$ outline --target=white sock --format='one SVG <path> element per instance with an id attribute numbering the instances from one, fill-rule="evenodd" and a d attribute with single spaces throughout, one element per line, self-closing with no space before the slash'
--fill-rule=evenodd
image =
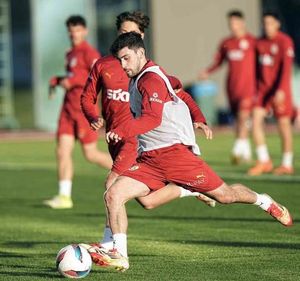
<path id="1" fill-rule="evenodd" d="M 270 206 L 272 203 L 272 201 L 267 195 L 263 194 L 257 194 L 256 192 L 257 197 L 257 201 L 253 204 L 259 206 L 261 208 L 266 211 L 267 211 Z"/>
<path id="2" fill-rule="evenodd" d="M 100 242 L 100 243 L 104 248 L 109 249 L 107 250 L 113 249 L 113 240 L 114 242 L 113 237 L 113 235 L 110 227 L 106 226 L 104 229 L 103 238 Z"/>
<path id="3" fill-rule="evenodd" d="M 70 197 L 71 197 L 72 185 L 72 181 L 68 180 L 63 180 L 59 181 L 59 195 Z"/>
<path id="4" fill-rule="evenodd" d="M 284 154 L 283 152 L 282 161 L 282 166 L 290 168 L 294 167 L 293 166 L 293 153 L 291 152 L 285 152 Z"/>
<path id="5" fill-rule="evenodd" d="M 118 234 L 113 234 L 114 246 L 114 247 L 122 256 L 127 257 L 128 257 L 127 250 L 127 235 L 124 233 L 116 233 Z"/>
<path id="6" fill-rule="evenodd" d="M 233 146 L 232 153 L 232 154 L 236 156 L 240 156 L 242 153 L 243 139 L 236 139 Z"/>
<path id="7" fill-rule="evenodd" d="M 259 145 L 261 146 L 257 146 L 256 150 L 257 156 L 259 162 L 268 162 L 270 159 L 267 147 L 266 145 Z"/>
<path id="8" fill-rule="evenodd" d="M 180 187 L 181 192 L 180 197 L 181 198 L 190 196 L 194 196 L 195 197 L 200 195 L 199 192 L 191 192 L 191 191 L 186 189 L 182 187 Z"/>
<path id="9" fill-rule="evenodd" d="M 242 145 L 243 149 L 243 153 L 242 153 L 245 159 L 251 159 L 251 153 L 252 155 L 251 148 L 251 147 L 249 139 L 243 139 L 243 143 Z"/>

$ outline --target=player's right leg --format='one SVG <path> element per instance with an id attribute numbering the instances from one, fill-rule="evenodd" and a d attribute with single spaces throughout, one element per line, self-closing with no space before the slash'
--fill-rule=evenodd
<path id="1" fill-rule="evenodd" d="M 72 186 L 73 170 L 72 152 L 73 152 L 75 141 L 74 135 L 64 134 L 59 134 L 57 138 L 56 157 L 57 161 L 57 165 L 59 186 L 59 191 L 57 195 L 51 199 L 44 201 L 44 204 L 54 209 L 63 209 L 72 208 L 73 204 L 71 197 Z"/>
<path id="2" fill-rule="evenodd" d="M 90 247 L 85 245 L 90 253 L 94 263 L 95 263 L 101 266 L 106 266 L 114 268 L 118 270 L 123 271 L 129 268 L 129 265 L 127 251 L 127 231 L 128 223 L 125 205 L 127 201 L 138 197 L 147 195 L 151 190 L 143 183 L 129 177 L 121 176 L 109 187 L 105 194 L 105 201 L 110 225 L 112 232 L 114 243 L 114 249 L 108 251 L 96 245 Z"/>
<path id="3" fill-rule="evenodd" d="M 273 165 L 271 160 L 269 154 L 265 139 L 264 126 L 264 120 L 266 116 L 266 111 L 264 108 L 260 107 L 255 107 L 253 111 L 253 123 L 252 127 L 253 133 L 253 139 L 256 147 L 257 161 L 256 165 L 251 168 L 248 170 L 248 174 L 254 176 L 262 174 L 271 172 L 273 168 Z"/>
<path id="4" fill-rule="evenodd" d="M 251 160 L 251 148 L 249 138 L 249 133 L 250 111 L 248 110 L 240 110 L 237 112 L 236 123 L 236 139 L 233 147 L 232 154 L 232 164 L 249 163 Z"/>

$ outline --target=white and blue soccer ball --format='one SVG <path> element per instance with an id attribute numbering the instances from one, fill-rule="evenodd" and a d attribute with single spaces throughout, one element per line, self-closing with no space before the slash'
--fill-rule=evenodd
<path id="1" fill-rule="evenodd" d="M 92 260 L 90 255 L 86 249 L 81 246 L 77 244 L 73 244 L 65 247 L 60 250 L 57 255 L 56 260 L 56 266 L 59 273 L 66 277 L 71 278 L 76 278 L 74 279 L 86 277 L 89 273 L 92 267 Z"/>

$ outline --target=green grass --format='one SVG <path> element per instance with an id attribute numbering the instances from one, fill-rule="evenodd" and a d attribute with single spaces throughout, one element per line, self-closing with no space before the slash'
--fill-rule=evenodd
<path id="1" fill-rule="evenodd" d="M 253 179 L 244 175 L 248 166 L 232 167 L 228 160 L 233 136 L 219 133 L 211 143 L 201 138 L 200 142 L 204 158 L 230 183 L 239 181 L 260 192 L 266 192 L 287 206 L 294 216 L 295 224 L 294 228 L 284 228 L 255 206 L 238 205 L 224 206 L 218 205 L 214 210 L 191 198 L 180 199 L 152 211 L 145 211 L 135 202 L 128 203 L 129 226 L 129 251 L 131 267 L 126 273 L 116 273 L 96 266 L 85 280 L 229 280 L 274 280 L 291 281 L 300 280 L 300 229 L 299 225 L 300 163 L 296 160 L 297 175 L 289 177 L 264 176 Z M 102 234 L 102 225 L 105 217 L 102 199 L 103 187 L 106 171 L 89 164 L 83 160 L 79 146 L 75 149 L 75 172 L 73 197 L 75 205 L 73 209 L 60 211 L 43 208 L 41 201 L 55 194 L 57 190 L 54 150 L 54 141 L 1 141 L 0 146 L 0 268 L 0 280 L 62 280 L 55 268 L 55 256 L 59 249 L 70 243 L 98 241 Z M 268 138 L 272 155 L 275 163 L 279 164 L 279 142 L 276 136 L 272 135 Z M 300 155 L 300 135 L 295 138 L 296 157 Z M 106 147 L 102 141 L 101 146 Z"/>

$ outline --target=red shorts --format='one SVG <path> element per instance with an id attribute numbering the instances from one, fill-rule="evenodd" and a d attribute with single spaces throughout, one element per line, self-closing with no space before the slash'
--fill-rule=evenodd
<path id="1" fill-rule="evenodd" d="M 112 171 L 113 171 L 120 175 L 127 170 L 136 163 L 137 156 L 138 156 L 137 152 L 138 146 L 137 140 L 136 138 L 132 138 L 125 141 L 121 141 L 115 144 L 111 143 L 109 143 L 108 148 L 113 161 Z"/>
<path id="2" fill-rule="evenodd" d="M 156 190 L 161 188 L 171 182 L 184 187 L 192 191 L 207 192 L 215 189 L 219 187 L 223 184 L 223 180 L 200 158 L 191 152 L 188 147 L 181 144 L 176 144 L 172 146 L 151 151 L 145 152 L 138 158 L 137 163 L 121 175 L 126 176 L 137 180 L 144 183 L 152 190 Z"/>
<path id="3" fill-rule="evenodd" d="M 267 110 L 268 112 L 273 111 L 274 114 L 276 118 L 284 117 L 288 117 L 292 118 L 294 114 L 294 109 L 292 99 L 292 97 L 289 91 L 282 91 L 276 95 L 272 94 L 267 94 L 259 93 L 256 100 L 255 105 L 257 107 L 261 107 Z"/>
<path id="4" fill-rule="evenodd" d="M 57 137 L 64 134 L 71 135 L 75 137 L 77 139 L 83 144 L 85 144 L 95 142 L 98 140 L 98 133 L 90 128 L 90 126 L 87 120 L 81 112 L 77 112 L 73 114 L 70 114 L 67 110 L 63 109 L 62 109 L 59 120 L 57 132 Z"/>

